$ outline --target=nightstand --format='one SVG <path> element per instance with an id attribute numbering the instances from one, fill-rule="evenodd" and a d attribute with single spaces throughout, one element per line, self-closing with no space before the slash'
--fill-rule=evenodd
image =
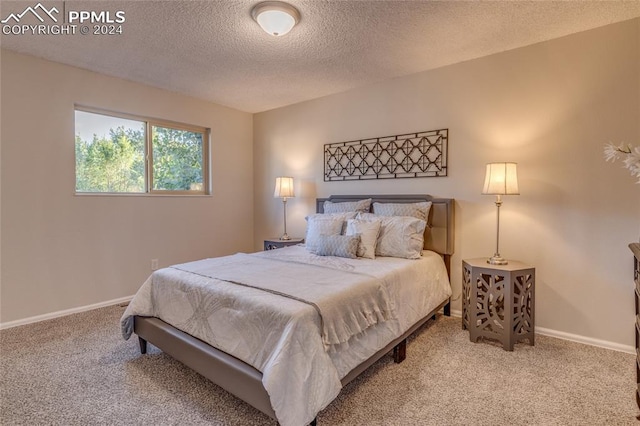
<path id="1" fill-rule="evenodd" d="M 534 346 L 534 324 L 535 268 L 517 261 L 511 261 L 506 265 L 492 265 L 488 263 L 486 258 L 463 260 L 462 307 L 462 328 L 469 330 L 471 342 L 475 342 L 481 337 L 495 339 L 501 342 L 505 350 L 512 351 L 515 343 L 523 339 L 528 339 L 530 344 Z"/>
<path id="2" fill-rule="evenodd" d="M 304 238 L 292 238 L 288 240 L 281 240 L 279 238 L 275 238 L 271 239 L 264 239 L 264 251 L 276 249 L 299 244 L 304 242 Z"/>
<path id="3" fill-rule="evenodd" d="M 628 245 L 634 255 L 633 260 L 633 272 L 635 287 L 634 295 L 635 303 L 635 312 L 636 313 L 635 326 L 636 365 L 636 403 L 640 409 L 640 243 L 632 243 Z"/>

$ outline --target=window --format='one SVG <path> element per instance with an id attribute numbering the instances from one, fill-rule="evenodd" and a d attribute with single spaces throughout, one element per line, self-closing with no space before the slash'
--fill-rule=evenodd
<path id="1" fill-rule="evenodd" d="M 183 124 L 143 118 L 79 107 L 75 108 L 75 118 L 76 193 L 87 193 L 208 194 L 208 153 L 209 129 Z"/>

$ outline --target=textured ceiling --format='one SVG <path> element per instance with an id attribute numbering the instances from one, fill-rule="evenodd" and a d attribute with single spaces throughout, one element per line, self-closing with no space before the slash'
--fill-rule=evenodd
<path id="1" fill-rule="evenodd" d="M 252 19 L 249 12 L 257 0 L 199 1 L 42 1 L 45 6 L 57 5 L 66 10 L 125 11 L 122 35 L 3 35 L 0 40 L 3 48 L 190 95 L 248 112 L 259 112 L 343 91 L 367 84 L 463 61 L 547 40 L 640 16 L 640 1 L 334 1 L 290 0 L 301 12 L 301 21 L 289 34 L 278 38 L 267 35 Z M 35 0 L 16 2 L 3 1 L 0 6 L 0 15 L 4 20 L 9 14 L 37 4 Z"/>

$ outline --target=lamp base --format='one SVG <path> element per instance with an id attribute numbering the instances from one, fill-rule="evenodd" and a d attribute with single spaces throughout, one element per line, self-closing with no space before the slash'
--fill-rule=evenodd
<path id="1" fill-rule="evenodd" d="M 497 265 L 505 265 L 509 262 L 498 254 L 495 255 L 490 258 L 486 260 L 488 264 Z"/>
<path id="2" fill-rule="evenodd" d="M 284 234 L 278 239 L 283 240 L 291 240 L 291 236 L 290 238 L 286 233 Z"/>

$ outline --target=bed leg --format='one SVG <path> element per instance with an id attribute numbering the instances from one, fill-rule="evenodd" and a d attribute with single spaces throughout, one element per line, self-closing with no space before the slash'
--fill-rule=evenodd
<path id="1" fill-rule="evenodd" d="M 138 337 L 139 341 L 140 350 L 141 354 L 146 354 L 147 352 L 147 341 L 141 337 Z"/>
<path id="2" fill-rule="evenodd" d="M 406 359 L 406 347 L 407 341 L 408 340 L 404 339 L 399 344 L 394 347 L 393 352 L 394 362 L 396 363 L 400 363 Z"/>
<path id="3" fill-rule="evenodd" d="M 443 308 L 443 312 L 445 316 L 451 316 L 451 302 L 449 301 Z"/>

